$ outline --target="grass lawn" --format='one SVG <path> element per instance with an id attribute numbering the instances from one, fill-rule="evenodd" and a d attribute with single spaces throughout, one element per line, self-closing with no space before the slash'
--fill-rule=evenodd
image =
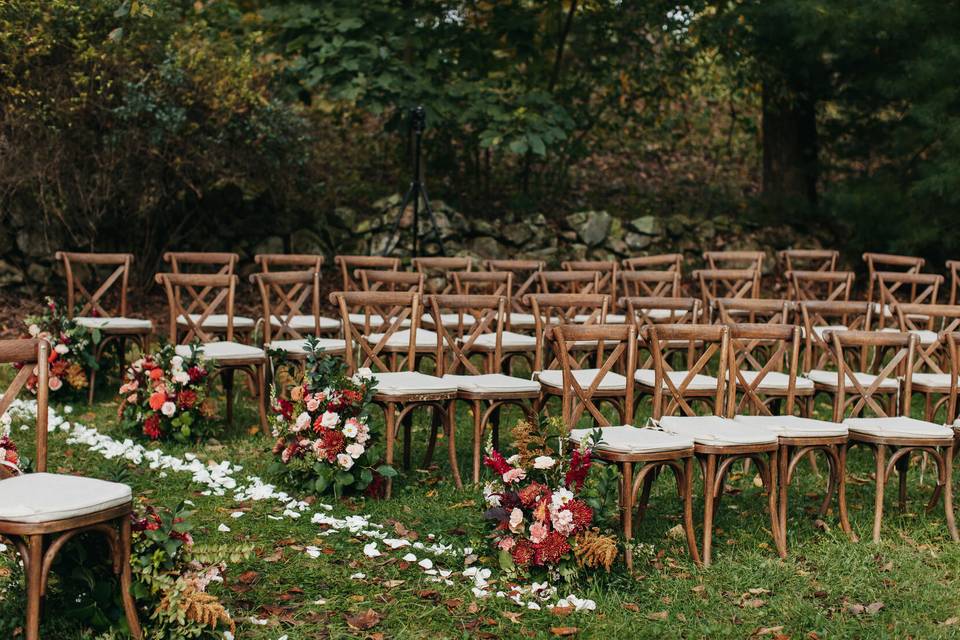
<path id="1" fill-rule="evenodd" d="M 497 596 L 477 599 L 472 592 L 473 581 L 460 575 L 464 568 L 463 555 L 436 556 L 419 549 L 390 550 L 380 541 L 378 558 L 364 555 L 370 539 L 344 531 L 324 536 L 324 526 L 310 522 L 314 512 L 341 517 L 364 514 L 391 534 L 476 550 L 477 565 L 492 569 L 492 591 L 510 591 L 487 547 L 479 487 L 454 488 L 443 456 L 428 470 L 402 472 L 391 501 L 323 499 L 334 506 L 329 512 L 315 504 L 298 518 L 284 517 L 284 504 L 274 500 L 236 502 L 230 490 L 222 497 L 201 495 L 205 487 L 192 481 L 189 473 L 151 471 L 147 466 L 110 460 L 57 432 L 51 439 L 50 469 L 128 482 L 136 495 L 170 507 L 187 498 L 195 503 L 198 543 L 252 543 L 257 551 L 249 560 L 230 566 L 225 583 L 214 587 L 238 622 L 237 638 L 300 640 L 333 637 L 413 638 L 442 637 L 524 638 L 563 635 L 597 638 L 657 637 L 662 638 L 932 638 L 960 636 L 960 546 L 950 543 L 941 509 L 928 514 L 922 508 L 931 491 L 931 468 L 921 486 L 919 463 L 911 466 L 908 513 L 899 514 L 890 490 L 882 544 L 852 543 L 841 533 L 833 511 L 816 527 L 812 519 L 821 482 L 804 463 L 791 492 L 788 559 L 781 561 L 772 547 L 762 492 L 753 484 L 753 474 L 735 474 L 720 508 L 714 567 L 699 570 L 668 531 L 679 522 L 680 509 L 669 477 L 656 484 L 649 514 L 637 530 L 636 571 L 628 576 L 620 560 L 614 572 L 583 575 L 572 584 L 559 583 L 553 602 L 569 593 L 596 601 L 596 610 L 577 612 L 526 609 Z M 272 441 L 248 429 L 256 420 L 249 406 L 242 407 L 234 431 L 215 443 L 187 446 L 163 445 L 164 452 L 178 457 L 192 451 L 203 461 L 230 461 L 244 468 L 233 475 L 242 483 L 249 474 L 266 478 Z M 852 524 L 861 538 L 868 538 L 872 517 L 871 459 L 865 451 L 853 450 L 849 491 Z M 105 390 L 93 409 L 78 402 L 66 417 L 122 441 L 111 393 Z M 23 615 L 19 590 L 7 591 L 21 576 L 10 548 L 0 555 L 0 617 Z M 43 638 L 94 638 L 97 634 L 71 620 L 69 606 L 47 607 Z M 402 557 L 411 552 L 452 573 L 449 586 Z M 461 470 L 469 478 L 470 431 L 465 413 L 458 432 Z M 414 461 L 424 452 L 428 421 L 421 416 L 414 428 Z M 372 624 L 367 630 L 351 628 L 350 618 L 371 610 L 377 615 L 353 626 Z M 13 433 L 29 456 L 32 432 Z"/>

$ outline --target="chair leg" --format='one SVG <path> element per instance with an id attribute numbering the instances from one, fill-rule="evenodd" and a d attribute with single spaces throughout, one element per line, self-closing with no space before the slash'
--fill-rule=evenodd
<path id="1" fill-rule="evenodd" d="M 25 633 L 26 640 L 39 640 L 40 636 L 39 632 L 42 600 L 42 574 L 43 552 L 43 535 L 34 535 L 27 538 L 27 550 L 28 556 L 25 567 L 27 594 L 26 626 Z"/>
<path id="2" fill-rule="evenodd" d="M 640 496 L 636 503 L 637 511 L 637 524 L 642 523 L 646 512 L 653 483 L 658 473 L 659 469 L 654 469 L 648 473 L 644 478 Z"/>
<path id="3" fill-rule="evenodd" d="M 716 477 L 717 465 L 716 454 L 707 454 L 706 466 L 704 476 L 704 516 L 702 550 L 703 548 L 703 565 L 708 568 L 711 564 L 712 558 L 712 539 L 714 516 L 714 503 L 715 499 L 714 488 Z"/>
<path id="4" fill-rule="evenodd" d="M 483 432 L 482 417 L 482 403 L 478 400 L 473 400 L 471 407 L 473 418 L 473 473 L 472 478 L 474 484 L 479 483 L 482 443 Z"/>
<path id="5" fill-rule="evenodd" d="M 629 462 L 624 462 L 621 466 L 621 494 L 620 498 L 621 508 L 621 520 L 625 543 L 626 560 L 628 571 L 632 572 L 633 566 L 632 531 L 633 509 L 633 465 Z"/>
<path id="6" fill-rule="evenodd" d="M 267 416 L 267 406 L 268 398 L 266 380 L 266 364 L 261 364 L 256 366 L 258 391 L 257 393 L 259 417 L 261 426 L 261 430 L 264 435 L 270 435 L 270 429 Z"/>
<path id="7" fill-rule="evenodd" d="M 776 450 L 769 453 L 768 458 L 767 470 L 769 478 L 768 491 L 768 508 L 770 513 L 771 523 L 771 529 L 774 540 L 779 556 L 783 559 L 787 557 L 786 538 L 785 529 L 781 528 L 780 523 L 780 516 L 778 506 L 778 471 L 780 455 L 780 451 Z"/>
<path id="8" fill-rule="evenodd" d="M 121 597 L 126 618 L 131 635 L 137 640 L 143 637 L 137 614 L 135 601 L 131 592 L 132 584 L 131 555 L 131 523 L 130 518 L 126 516 L 120 519 L 120 539 L 117 551 L 120 555 L 120 569 Z"/>
<path id="9" fill-rule="evenodd" d="M 684 475 L 682 483 L 683 495 L 681 496 L 683 501 L 683 522 L 688 548 L 695 564 L 701 566 L 701 559 L 696 539 L 694 526 L 692 501 L 693 487 L 694 457 L 690 456 L 684 460 Z"/>
<path id="10" fill-rule="evenodd" d="M 227 407 L 227 414 L 226 419 L 228 427 L 233 428 L 233 414 L 234 404 L 233 391 L 234 373 L 233 369 L 223 369 L 221 372 L 221 380 L 226 397 Z"/>
<path id="11" fill-rule="evenodd" d="M 455 485 L 458 489 L 462 489 L 463 485 L 460 474 L 456 448 L 456 401 L 452 399 L 446 407 L 445 416 L 445 431 L 447 436 L 449 461 Z M 439 413 L 439 408 L 435 410 Z"/>
<path id="12" fill-rule="evenodd" d="M 873 532 L 873 543 L 880 543 L 881 526 L 883 514 L 884 488 L 886 479 L 885 474 L 886 452 L 886 445 L 880 444 L 876 446 L 875 455 L 876 462 L 875 479 L 876 488 L 875 495 L 874 521 Z"/>
<path id="13" fill-rule="evenodd" d="M 97 371 L 95 367 L 90 370 L 90 376 L 88 390 L 88 406 L 92 406 L 94 402 L 95 389 L 96 379 L 96 375 Z M 99 358 L 96 359 L 99 361 Z"/>
<path id="14" fill-rule="evenodd" d="M 788 475 L 788 471 L 790 455 L 790 445 L 783 445 L 780 449 L 778 457 L 778 477 L 779 481 L 778 490 L 778 513 L 779 525 L 784 547 L 786 547 L 788 507 L 788 492 L 789 486 Z"/>
<path id="15" fill-rule="evenodd" d="M 847 456 L 849 444 L 845 443 L 838 447 L 837 455 L 838 459 L 837 479 L 838 507 L 841 525 L 842 530 L 847 534 L 851 541 L 855 542 L 859 539 L 852 530 L 849 520 L 846 496 L 846 484 L 845 480 Z"/>
<path id="16" fill-rule="evenodd" d="M 386 442 L 385 463 L 389 466 L 393 466 L 396 429 L 396 407 L 394 403 L 387 402 L 384 409 L 385 418 Z M 386 477 L 385 498 L 390 500 L 392 493 L 392 477 Z"/>
<path id="17" fill-rule="evenodd" d="M 897 462 L 896 467 L 898 475 L 899 484 L 898 491 L 898 505 L 901 513 L 906 513 L 907 485 L 907 478 L 909 467 L 909 453 L 900 458 Z"/>
<path id="18" fill-rule="evenodd" d="M 946 521 L 951 538 L 955 542 L 960 541 L 960 536 L 956 527 L 952 491 L 952 476 L 953 454 L 954 444 L 947 447 L 943 457 L 944 471 L 945 478 L 943 495 L 945 515 Z"/>
<path id="19" fill-rule="evenodd" d="M 425 469 L 429 468 L 432 462 L 433 456 L 435 451 L 438 434 L 443 426 L 446 418 L 446 412 L 441 410 L 436 406 L 431 406 L 431 433 L 427 450 L 421 463 L 420 468 Z"/>

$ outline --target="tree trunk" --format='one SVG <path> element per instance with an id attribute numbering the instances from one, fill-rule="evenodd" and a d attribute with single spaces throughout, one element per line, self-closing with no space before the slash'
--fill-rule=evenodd
<path id="1" fill-rule="evenodd" d="M 762 125 L 763 167 L 762 188 L 764 201 L 767 205 L 781 209 L 802 209 L 811 208 L 817 204 L 817 184 L 819 172 L 815 103 L 813 99 L 800 93 L 785 99 L 776 96 L 776 90 L 764 83 L 763 94 L 763 116 Z"/>

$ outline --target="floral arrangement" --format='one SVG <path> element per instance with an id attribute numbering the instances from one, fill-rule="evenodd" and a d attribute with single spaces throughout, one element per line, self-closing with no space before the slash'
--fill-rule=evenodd
<path id="1" fill-rule="evenodd" d="M 597 544 L 597 532 L 590 529 L 595 512 L 580 495 L 591 468 L 591 449 L 598 440 L 599 432 L 587 444 L 564 451 L 566 443 L 562 423 L 555 419 L 542 421 L 536 425 L 521 420 L 511 431 L 519 452 L 508 458 L 492 449 L 485 458 L 483 463 L 497 474 L 497 479 L 486 484 L 483 493 L 488 508 L 484 516 L 494 523 L 492 539 L 504 570 L 523 574 L 540 567 L 569 578 L 575 571 L 575 567 L 600 558 L 609 569 L 609 554 L 598 554 L 591 548 Z M 553 431 L 557 431 L 557 451 L 547 445 Z M 576 553 L 578 546 L 589 546 L 592 551 Z"/>
<path id="2" fill-rule="evenodd" d="M 393 469 L 385 465 L 373 466 L 382 456 L 377 435 L 368 421 L 367 410 L 375 390 L 373 380 L 347 376 L 346 367 L 340 360 L 326 357 L 313 341 L 308 346 L 308 357 L 302 378 L 290 389 L 289 399 L 273 395 L 269 420 L 276 440 L 273 450 L 276 459 L 271 468 L 272 474 L 304 491 L 322 494 L 331 489 L 337 497 L 348 489 L 375 494 L 382 490 L 383 478 L 394 474 Z"/>
<path id="3" fill-rule="evenodd" d="M 48 297 L 42 311 L 38 314 L 29 316 L 24 320 L 30 337 L 46 339 L 50 344 L 48 388 L 51 392 L 70 391 L 79 392 L 90 385 L 87 372 L 98 367 L 92 347 L 100 340 L 99 332 L 90 330 L 75 323 L 53 299 Z M 37 392 L 38 378 L 36 369 L 26 382 L 27 387 L 33 394 Z M 19 369 L 24 365 L 18 363 L 13 366 Z"/>
<path id="4" fill-rule="evenodd" d="M 157 352 L 138 359 L 126 369 L 119 392 L 122 398 L 118 415 L 127 429 L 153 440 L 165 438 L 183 442 L 193 441 L 212 435 L 216 410 L 215 403 L 208 393 L 206 384 L 209 372 L 196 347 L 192 348 L 189 356 L 178 355 L 173 345 L 164 345 Z"/>

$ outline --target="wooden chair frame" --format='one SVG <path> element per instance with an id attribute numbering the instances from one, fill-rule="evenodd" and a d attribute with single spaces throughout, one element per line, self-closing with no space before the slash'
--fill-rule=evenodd
<path id="1" fill-rule="evenodd" d="M 862 255 L 863 261 L 867 264 L 868 274 L 866 300 L 873 301 L 874 274 L 878 271 L 891 271 L 896 270 L 911 273 L 919 273 L 926 262 L 923 258 L 893 254 L 888 254 L 867 252 Z"/>
<path id="2" fill-rule="evenodd" d="M 610 296 L 610 300 L 615 303 L 618 298 L 617 291 L 619 276 L 619 264 L 614 260 L 607 261 L 591 260 L 574 260 L 570 261 L 562 261 L 561 268 L 566 271 L 576 272 L 577 271 L 595 271 L 598 275 L 598 279 L 594 292 L 606 294 Z"/>
<path id="3" fill-rule="evenodd" d="M 401 266 L 400 258 L 376 256 L 356 255 L 336 255 L 334 260 L 340 272 L 342 281 L 342 290 L 348 292 L 361 290 L 359 281 L 353 277 L 355 270 L 368 270 L 399 271 Z"/>
<path id="4" fill-rule="evenodd" d="M 879 325 L 882 329 L 888 317 L 893 317 L 893 306 L 902 303 L 914 305 L 937 304 L 940 285 L 943 283 L 943 277 L 936 274 L 893 272 L 878 271 L 874 273 L 874 292 L 877 297 L 876 303 L 879 307 L 876 312 Z M 890 312 L 885 314 L 885 308 Z M 920 317 L 925 316 L 921 312 Z"/>
<path id="5" fill-rule="evenodd" d="M 913 369 L 914 373 L 923 372 L 937 374 L 950 374 L 951 361 L 948 337 L 960 330 L 960 307 L 956 306 L 935 304 L 896 304 L 894 308 L 901 332 L 910 333 L 926 330 L 937 331 L 937 338 L 928 345 L 917 339 Z M 924 398 L 924 420 L 935 423 L 935 417 L 940 408 L 948 406 L 950 396 L 950 384 L 942 386 L 925 384 L 918 381 L 911 381 L 911 392 L 920 393 Z M 934 401 L 936 395 L 941 397 Z"/>
<path id="6" fill-rule="evenodd" d="M 164 252 L 163 257 L 164 262 L 169 263 L 173 274 L 187 273 L 183 268 L 189 266 L 196 266 L 216 269 L 215 273 L 221 275 L 230 275 L 234 273 L 240 256 L 236 253 L 224 252 Z"/>
<path id="7" fill-rule="evenodd" d="M 269 273 L 273 267 L 275 272 L 277 267 L 281 270 L 305 270 L 309 269 L 320 273 L 324 264 L 324 256 L 313 254 L 256 254 L 254 258 L 255 263 L 260 266 L 263 273 Z"/>
<path id="8" fill-rule="evenodd" d="M 473 271 L 473 260 L 468 257 L 429 257 L 413 258 L 412 263 L 413 270 L 423 274 L 425 286 L 424 292 L 444 295 L 453 293 L 453 285 L 448 276 L 449 272 L 456 271 Z M 443 284 L 441 290 L 433 290 L 432 281 L 436 277 L 442 276 Z"/>
<path id="9" fill-rule="evenodd" d="M 632 320 L 637 327 L 639 334 L 645 326 L 656 324 L 699 324 L 701 320 L 702 309 L 699 299 L 687 297 L 626 297 L 620 299 L 620 306 L 626 308 L 628 320 Z M 653 317 L 649 314 L 654 310 L 670 311 L 666 318 Z"/>
<path id="10" fill-rule="evenodd" d="M 828 249 L 787 249 L 778 252 L 778 257 L 783 267 L 783 272 L 788 273 L 794 270 L 820 272 L 832 272 L 836 270 L 840 251 Z"/>
<path id="11" fill-rule="evenodd" d="M 791 270 L 786 273 L 788 281 L 788 297 L 796 302 L 808 300 L 831 302 L 836 301 L 849 301 L 855 280 L 855 273 L 847 271 L 799 271 Z"/>
<path id="12" fill-rule="evenodd" d="M 624 270 L 632 271 L 659 270 L 673 271 L 682 274 L 682 268 L 684 260 L 683 254 L 677 253 L 671 254 L 664 254 L 641 256 L 624 259 L 622 263 Z"/>
<path id="13" fill-rule="evenodd" d="M 512 273 L 515 289 L 511 290 L 509 296 L 511 303 L 511 312 L 523 312 L 522 298 L 529 293 L 540 293 L 539 286 L 539 273 L 545 269 L 545 262 L 537 260 L 485 260 L 483 264 L 488 271 L 507 271 Z"/>
<path id="14" fill-rule="evenodd" d="M 111 253 L 85 253 L 57 251 L 54 258 L 62 262 L 67 286 L 66 310 L 69 318 L 89 316 L 104 317 L 127 317 L 128 305 L 129 276 L 133 258 L 133 254 Z M 94 358 L 99 363 L 104 352 L 110 344 L 116 344 L 118 358 L 121 369 L 125 367 L 127 339 L 136 344 L 142 352 L 147 352 L 152 329 L 114 327 L 105 326 L 99 329 L 102 338 L 94 347 Z M 95 272 L 98 266 L 116 266 L 114 270 L 91 291 L 85 285 L 77 269 L 76 265 L 83 265 Z M 88 405 L 93 403 L 98 369 L 94 368 L 90 370 L 90 382 L 88 390 Z M 109 310 L 104 305 L 104 297 L 112 290 L 117 290 L 117 306 Z M 84 304 L 77 310 L 80 299 Z"/>
<path id="15" fill-rule="evenodd" d="M 316 319 L 312 335 L 320 335 L 319 272 L 314 270 L 303 271 L 267 272 L 251 274 L 250 281 L 256 285 L 261 297 L 264 322 L 264 344 L 269 344 L 275 339 L 304 339 L 303 335 L 291 326 L 294 316 L 311 315 Z M 281 326 L 274 328 L 272 320 L 275 316 Z M 304 305 L 308 305 L 309 313 L 304 312 Z M 277 303 L 272 303 L 275 298 Z"/>
<path id="16" fill-rule="evenodd" d="M 559 361 L 555 354 L 547 366 L 544 366 L 547 361 L 547 330 L 554 326 L 574 323 L 574 318 L 578 315 L 588 316 L 583 325 L 605 324 L 610 297 L 600 294 L 580 294 L 542 293 L 524 295 L 524 303 L 530 307 L 535 321 L 535 335 L 537 342 L 533 370 L 555 369 Z"/>
<path id="17" fill-rule="evenodd" d="M 359 269 L 355 273 L 355 277 L 360 283 L 360 291 L 368 292 L 379 291 L 397 292 L 402 291 L 424 293 L 425 279 L 423 272 L 415 272 Z"/>
<path id="18" fill-rule="evenodd" d="M 951 260 L 946 262 L 947 269 L 950 275 L 949 298 L 949 304 L 954 305 L 958 304 L 958 296 L 960 296 L 960 260 Z"/>
<path id="19" fill-rule="evenodd" d="M 633 270 L 620 272 L 621 282 L 621 289 L 624 297 L 679 297 L 681 292 L 681 275 L 679 271 L 672 271 Z"/>
<path id="20" fill-rule="evenodd" d="M 793 304 L 790 300 L 750 298 L 721 298 L 716 300 L 718 315 L 718 322 L 725 324 L 745 323 L 750 324 L 764 323 L 771 324 L 794 324 L 792 319 Z"/>
<path id="21" fill-rule="evenodd" d="M 132 580 L 131 559 L 131 527 L 132 502 L 84 515 L 38 523 L 28 523 L 0 520 L 0 536 L 12 542 L 22 561 L 25 576 L 27 597 L 24 628 L 26 640 L 40 640 L 40 621 L 48 583 L 48 574 L 55 558 L 69 540 L 81 533 L 96 533 L 105 537 L 110 549 L 113 573 L 119 577 L 121 601 L 131 635 L 139 640 L 143 635 L 138 619 L 135 601 L 131 593 Z M 0 399 L 0 416 L 6 412 L 36 367 L 38 380 L 37 393 L 35 471 L 47 472 L 48 424 L 48 361 L 50 350 L 49 344 L 42 340 L 25 339 L 0 341 L 0 363 L 20 362 L 24 364 Z M 0 483 L 4 480 L 4 471 L 0 467 Z"/>
<path id="22" fill-rule="evenodd" d="M 960 363 L 960 332 L 945 333 L 946 344 L 947 343 L 950 356 L 950 368 L 951 380 L 948 404 L 947 421 L 947 425 L 952 424 L 956 435 L 955 439 L 960 439 L 960 426 L 956 422 L 960 417 L 960 407 L 958 407 L 958 396 L 960 396 Z"/>
<path id="23" fill-rule="evenodd" d="M 678 408 L 687 416 L 697 415 L 686 398 L 704 402 L 710 406 L 714 415 L 723 415 L 729 362 L 729 329 L 724 325 L 706 325 L 677 324 L 673 325 L 652 325 L 646 328 L 657 382 L 653 390 L 653 413 L 655 417 L 673 414 Z M 668 352 L 679 350 L 678 343 L 687 343 L 685 377 L 678 386 L 667 374 L 674 371 L 667 356 Z M 715 358 L 717 362 L 716 390 L 696 390 L 688 388 L 697 375 L 710 375 L 707 368 Z M 669 395 L 666 407 L 663 406 L 665 393 Z"/>
<path id="24" fill-rule="evenodd" d="M 750 269 L 755 270 L 758 274 L 762 272 L 764 260 L 766 259 L 766 254 L 762 251 L 740 250 L 723 250 L 719 251 L 707 251 L 703 253 L 703 258 L 707 265 L 709 270 L 729 270 Z M 746 263 L 747 267 L 737 266 Z"/>
<path id="25" fill-rule="evenodd" d="M 840 324 L 851 330 L 870 330 L 872 318 L 872 305 L 868 302 L 851 301 L 847 302 L 803 301 L 798 304 L 803 328 L 804 350 L 803 371 L 807 372 L 816 368 L 821 368 L 833 358 L 833 347 L 829 338 L 817 332 L 815 327 L 832 326 L 827 318 L 839 318 Z"/>
<path id="26" fill-rule="evenodd" d="M 756 269 L 707 269 L 705 270 L 697 270 L 693 274 L 699 285 L 701 299 L 704 311 L 711 320 L 714 312 L 715 300 L 721 298 L 759 298 L 760 271 Z"/>
<path id="27" fill-rule="evenodd" d="M 464 271 L 462 272 L 452 272 L 448 274 L 453 284 L 453 290 L 458 295 L 489 295 L 506 297 L 508 304 L 508 312 L 512 307 L 513 273 L 508 271 Z M 481 289 L 481 292 L 474 289 Z"/>
<path id="28" fill-rule="evenodd" d="M 596 271 L 578 271 L 565 270 L 561 271 L 542 271 L 538 273 L 541 292 L 545 294 L 562 294 L 575 295 L 602 294 L 600 290 L 600 273 Z"/>

